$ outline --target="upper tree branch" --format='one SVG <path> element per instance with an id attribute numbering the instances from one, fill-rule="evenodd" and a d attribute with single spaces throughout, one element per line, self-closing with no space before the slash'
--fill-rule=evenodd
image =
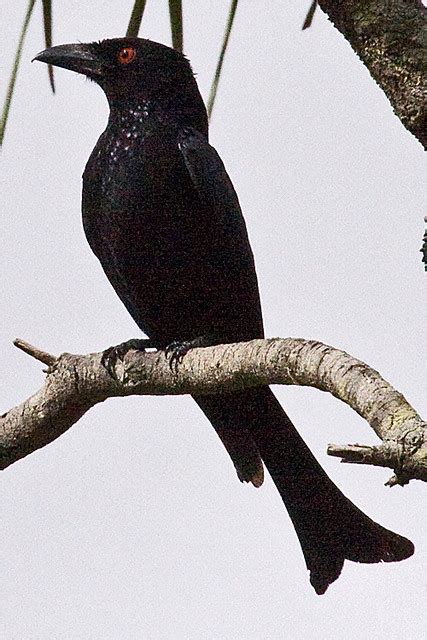
<path id="1" fill-rule="evenodd" d="M 331 444 L 328 453 L 342 457 L 344 461 L 379 465 L 393 468 L 396 474 L 390 482 L 403 484 L 413 477 L 427 481 L 427 425 L 401 395 L 375 371 L 362 362 L 341 351 L 318 342 L 290 338 L 253 341 L 192 350 L 186 355 L 177 372 L 171 371 L 163 352 L 142 353 L 130 350 L 122 361 L 117 362 L 114 379 L 101 363 L 102 353 L 83 355 L 63 354 L 57 358 L 21 341 L 15 341 L 18 347 L 50 366 L 44 387 L 30 398 L 0 417 L 1 468 L 5 468 L 14 462 L 53 441 L 73 425 L 92 406 L 111 397 L 132 395 L 199 394 L 233 390 L 264 384 L 291 384 L 311 386 L 329 392 L 346 403 L 365 418 L 383 441 L 381 445 L 374 447 L 355 445 L 340 447 Z"/>
<path id="2" fill-rule="evenodd" d="M 408 130 L 427 148 L 426 34 L 427 30 L 426 10 L 420 0 L 318 0 L 318 4 L 348 41 L 369 70 L 371 74 L 387 96 L 396 114 Z"/>

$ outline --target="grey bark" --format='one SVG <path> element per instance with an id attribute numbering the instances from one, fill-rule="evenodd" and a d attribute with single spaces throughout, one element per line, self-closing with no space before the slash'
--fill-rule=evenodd
<path id="1" fill-rule="evenodd" d="M 92 406 L 111 397 L 134 395 L 201 394 L 268 384 L 303 385 L 329 392 L 347 404 L 368 421 L 383 443 L 376 446 L 349 445 L 345 446 L 329 445 L 328 453 L 342 458 L 344 462 L 378 465 L 394 469 L 395 474 L 387 484 L 405 484 L 411 479 L 427 480 L 427 425 L 399 392 L 367 365 L 344 352 L 318 342 L 292 338 L 284 339 L 278 338 L 217 346 L 189 351 L 175 372 L 171 370 L 163 352 L 140 352 L 130 349 L 122 360 L 118 360 L 111 376 L 102 363 L 102 353 L 83 355 L 63 354 L 57 358 L 21 341 L 15 341 L 16 345 L 48 366 L 45 385 L 34 395 L 0 417 L 0 468 L 4 468 L 56 439 L 80 419 Z"/>
<path id="2" fill-rule="evenodd" d="M 407 129 L 427 148 L 427 84 L 426 77 L 427 11 L 420 0 L 318 0 L 318 4 L 339 31 L 343 34 L 388 98 L 395 113 Z"/>

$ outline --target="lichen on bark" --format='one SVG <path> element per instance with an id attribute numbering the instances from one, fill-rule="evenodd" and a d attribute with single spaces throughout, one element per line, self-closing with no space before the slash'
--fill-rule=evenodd
<path id="1" fill-rule="evenodd" d="M 380 2 L 376 0 L 319 0 L 319 5 L 335 26 L 344 36 L 368 69 L 372 76 L 387 96 L 395 113 L 407 129 L 427 148 L 427 90 L 426 71 L 427 13 L 421 2 L 417 0 L 391 0 Z"/>

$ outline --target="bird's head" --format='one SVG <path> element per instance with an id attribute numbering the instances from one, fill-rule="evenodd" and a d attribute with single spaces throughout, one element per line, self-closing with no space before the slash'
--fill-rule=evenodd
<path id="1" fill-rule="evenodd" d="M 169 47 L 149 40 L 137 38 L 115 38 L 87 44 L 82 43 L 61 45 L 49 48 L 36 55 L 34 59 L 83 74 L 102 87 L 112 108 L 119 108 L 137 100 L 149 100 L 159 104 L 165 112 L 171 111 L 178 114 L 185 112 L 196 112 L 206 120 L 205 109 L 189 62 L 184 55 Z"/>

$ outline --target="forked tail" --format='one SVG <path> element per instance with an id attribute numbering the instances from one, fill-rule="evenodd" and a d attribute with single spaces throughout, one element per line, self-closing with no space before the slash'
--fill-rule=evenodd
<path id="1" fill-rule="evenodd" d="M 198 396 L 196 400 L 219 434 L 231 456 L 238 470 L 256 468 L 260 456 L 264 462 L 282 498 L 297 533 L 310 574 L 310 582 L 318 594 L 324 593 L 330 584 L 339 577 L 345 559 L 357 562 L 370 563 L 400 561 L 412 555 L 415 550 L 412 542 L 374 522 L 345 497 L 323 470 L 268 387 L 264 387 L 218 396 Z M 256 446 L 247 446 L 249 434 Z M 243 435 L 242 441 L 235 443 L 239 438 L 239 428 Z"/>

